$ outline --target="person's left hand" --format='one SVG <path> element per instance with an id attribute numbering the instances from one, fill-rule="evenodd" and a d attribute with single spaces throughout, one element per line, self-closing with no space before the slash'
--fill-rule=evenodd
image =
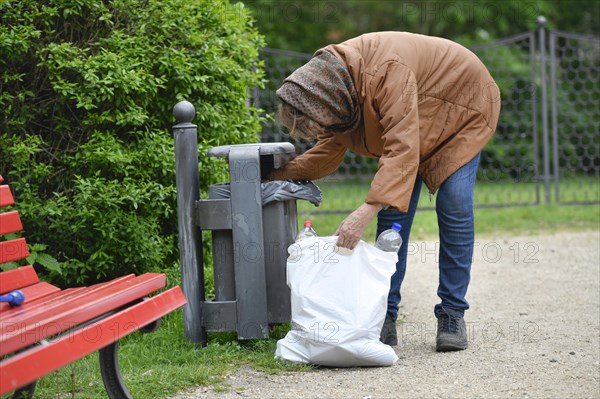
<path id="1" fill-rule="evenodd" d="M 354 249 L 360 240 L 366 227 L 382 208 L 381 205 L 377 205 L 364 203 L 358 209 L 353 212 L 346 218 L 342 222 L 335 233 L 338 237 L 337 246 L 350 249 Z"/>

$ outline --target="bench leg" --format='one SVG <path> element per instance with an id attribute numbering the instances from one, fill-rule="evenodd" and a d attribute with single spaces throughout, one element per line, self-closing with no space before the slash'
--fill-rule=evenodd
<path id="1" fill-rule="evenodd" d="M 14 391 L 13 398 L 14 399 L 32 399 L 34 394 L 37 382 L 37 380 L 34 380 L 34 381 Z M 47 343 L 47 340 L 42 340 L 39 344 Z"/>
<path id="2" fill-rule="evenodd" d="M 35 381 L 31 383 L 30 384 L 16 390 L 13 395 L 13 399 L 32 399 L 35 389 L 37 381 Z"/>
<path id="3" fill-rule="evenodd" d="M 103 348 L 99 351 L 100 365 L 101 373 L 104 385 L 109 398 L 112 399 L 133 399 L 122 379 L 119 366 L 118 358 L 119 340 Z"/>
<path id="4" fill-rule="evenodd" d="M 99 350 L 99 354 L 101 374 L 106 391 L 110 399 L 133 399 L 123 381 L 120 371 L 118 358 L 119 340 L 110 345 Z M 155 331 L 162 325 L 162 317 L 141 328 L 139 331 L 143 333 L 150 333 Z M 27 399 L 31 399 L 29 396 Z"/>
<path id="5" fill-rule="evenodd" d="M 141 328 L 140 329 L 139 331 L 143 333 L 151 333 L 156 331 L 162 324 L 162 318 L 160 318 L 156 320 Z"/>

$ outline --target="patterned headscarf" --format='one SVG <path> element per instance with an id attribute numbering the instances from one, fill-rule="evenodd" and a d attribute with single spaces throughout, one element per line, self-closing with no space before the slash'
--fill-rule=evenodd
<path id="1" fill-rule="evenodd" d="M 275 92 L 279 98 L 327 129 L 345 133 L 354 130 L 360 122 L 360 109 L 358 95 L 351 77 L 344 63 L 328 51 L 321 49 L 316 52 L 309 62 L 295 71 L 285 79 L 281 87 Z"/>

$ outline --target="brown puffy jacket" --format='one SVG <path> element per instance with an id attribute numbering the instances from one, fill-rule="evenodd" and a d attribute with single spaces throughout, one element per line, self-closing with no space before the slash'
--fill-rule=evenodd
<path id="1" fill-rule="evenodd" d="M 496 128 L 500 110 L 500 95 L 498 87 L 484 65 L 472 52 L 456 43 L 445 39 L 402 32 L 381 32 L 366 34 L 337 45 L 325 47 L 346 64 L 357 90 L 362 113 L 362 122 L 359 129 L 349 133 L 326 133 L 319 136 L 315 146 L 274 173 L 273 178 L 308 179 L 315 180 L 333 173 L 342 162 L 347 149 L 361 155 L 380 158 L 378 168 L 365 202 L 387 206 L 406 212 L 417 173 L 433 194 L 449 176 L 475 156 L 491 138 Z"/>

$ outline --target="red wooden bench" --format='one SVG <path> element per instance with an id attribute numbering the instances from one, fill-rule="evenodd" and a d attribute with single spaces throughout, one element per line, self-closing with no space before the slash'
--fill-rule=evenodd
<path id="1" fill-rule="evenodd" d="M 25 295 L 25 302 L 19 306 L 12 306 L 6 302 L 0 302 L 0 395 L 15 391 L 14 398 L 32 398 L 37 379 L 99 349 L 101 374 L 109 398 L 132 398 L 120 375 L 117 352 L 119 339 L 135 331 L 150 332 L 158 328 L 161 317 L 184 305 L 186 301 L 180 287 L 175 287 L 148 298 L 147 296 L 164 287 L 166 283 L 165 274 L 147 273 L 137 276 L 132 274 L 107 282 L 86 287 L 62 289 L 45 282 L 41 282 L 31 265 L 0 272 L 0 295 L 19 289 Z M 25 238 L 0 241 L 0 264 L 24 259 L 29 256 Z M 0 213 L 0 236 L 23 230 L 17 210 Z M 0 185 L 0 208 L 14 204 L 13 196 L 8 185 Z M 0 175 L 0 183 L 4 182 Z"/>

